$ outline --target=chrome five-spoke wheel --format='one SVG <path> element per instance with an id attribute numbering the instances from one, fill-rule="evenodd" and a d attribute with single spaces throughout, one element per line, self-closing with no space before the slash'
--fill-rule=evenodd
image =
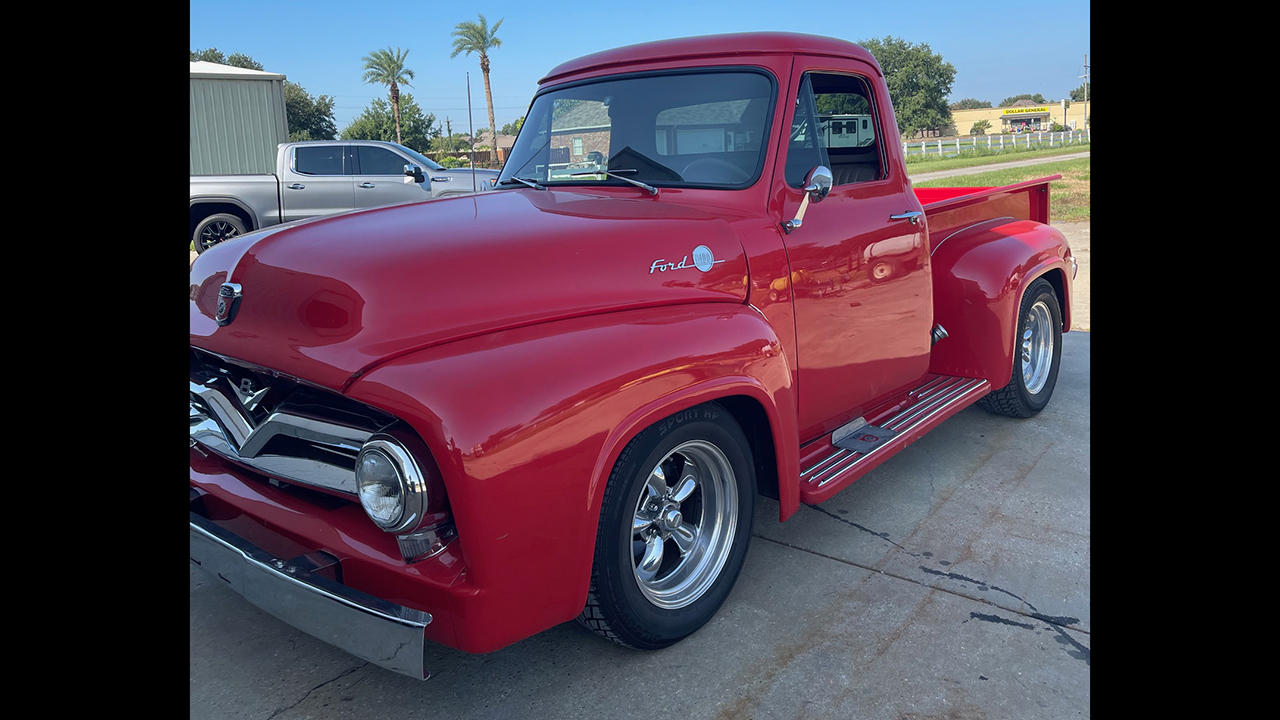
<path id="1" fill-rule="evenodd" d="M 682 444 L 670 451 L 649 473 L 635 508 L 632 521 L 634 574 L 642 593 L 655 605 L 665 608 L 682 608 L 700 598 L 719 574 L 728 556 L 737 527 L 737 488 L 731 463 L 718 447 L 702 440 L 693 440 Z"/>
<path id="2" fill-rule="evenodd" d="M 640 431 L 621 451 L 604 489 L 587 603 L 578 621 L 602 636 L 632 648 L 655 649 L 671 645 L 702 627 L 725 601 L 740 572 L 751 535 L 756 487 L 752 449 L 734 415 L 719 403 L 709 402 L 675 413 Z"/>

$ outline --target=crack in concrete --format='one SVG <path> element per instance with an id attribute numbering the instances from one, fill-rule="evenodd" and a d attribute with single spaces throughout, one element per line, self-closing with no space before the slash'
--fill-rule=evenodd
<path id="1" fill-rule="evenodd" d="M 998 605 L 987 599 L 928 584 L 919 580 L 879 569 L 870 567 L 848 560 L 832 556 L 813 550 L 770 538 L 757 534 L 752 534 L 756 538 L 870 572 L 882 574 L 897 579 L 966 599 L 997 607 L 1024 617 L 1043 621 L 1050 624 L 1050 628 L 1058 633 L 1058 642 L 1073 645 L 1079 654 L 1069 654 L 1090 664 L 1090 650 L 1066 633 L 1066 629 L 1090 636 L 1090 631 L 1080 628 L 1065 627 L 1057 621 L 1066 620 L 1080 622 L 1074 618 L 1057 618 L 1040 613 L 1035 607 L 1021 598 L 1001 590 L 1022 602 L 1032 609 L 1031 613 Z M 963 578 L 970 582 L 979 582 L 968 578 Z M 981 583 L 989 587 L 996 587 L 985 583 Z"/>
<path id="2" fill-rule="evenodd" d="M 337 681 L 369 665 L 367 661 L 357 666 L 348 669 L 341 673 L 336 677 L 321 683 L 308 690 L 298 701 L 288 706 L 278 709 L 268 716 L 267 720 L 271 720 L 280 714 L 296 707 L 301 704 L 315 691 L 327 685 Z"/>
<path id="3" fill-rule="evenodd" d="M 918 554 L 912 553 L 903 546 L 889 539 L 888 533 L 877 533 L 867 528 L 830 512 L 825 509 L 809 503 L 801 503 L 805 506 L 822 513 L 840 522 L 847 524 L 893 545 L 903 552 L 917 558 L 922 557 Z"/>

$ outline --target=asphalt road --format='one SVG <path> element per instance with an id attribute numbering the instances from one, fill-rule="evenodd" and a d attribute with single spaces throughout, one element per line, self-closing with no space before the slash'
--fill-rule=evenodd
<path id="1" fill-rule="evenodd" d="M 819 507 L 805 506 L 786 523 L 779 523 L 777 502 L 759 499 L 751 548 L 742 575 L 718 616 L 687 640 L 660 652 L 627 651 L 570 622 L 489 655 L 471 655 L 437 646 L 428 653 L 432 680 L 416 681 L 354 658 L 278 621 L 192 567 L 190 571 L 190 716 L 195 719 L 472 718 L 507 720 L 526 718 L 1006 718 L 1024 720 L 1088 717 L 1090 710 L 1090 333 L 1065 334 L 1063 362 L 1053 401 L 1035 418 L 1017 421 L 970 407 Z"/>

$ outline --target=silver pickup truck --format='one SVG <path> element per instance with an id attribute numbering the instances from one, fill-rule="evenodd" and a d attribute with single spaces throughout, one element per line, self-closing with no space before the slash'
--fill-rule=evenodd
<path id="1" fill-rule="evenodd" d="M 412 149 L 390 142 L 355 140 L 284 143 L 278 144 L 275 174 L 199 175 L 190 176 L 190 231 L 195 250 L 199 253 L 220 242 L 254 230 L 294 220 L 384 205 L 492 190 L 498 170 L 447 169 Z"/>

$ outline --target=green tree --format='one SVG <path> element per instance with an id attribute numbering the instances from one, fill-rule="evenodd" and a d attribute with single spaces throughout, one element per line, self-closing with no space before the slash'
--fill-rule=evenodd
<path id="1" fill-rule="evenodd" d="M 1039 93 L 1033 94 L 1021 94 L 1005 98 L 997 107 L 1008 107 L 1021 100 L 1029 100 L 1036 104 L 1046 104 L 1049 102 Z"/>
<path id="2" fill-rule="evenodd" d="M 500 19 L 490 29 L 483 14 L 478 14 L 479 23 L 466 21 L 457 24 L 452 34 L 454 36 L 452 58 L 461 53 L 469 55 L 473 52 L 478 54 L 484 83 L 489 122 L 488 129 L 492 132 L 496 127 L 490 81 L 490 61 L 487 51 L 501 47 L 501 41 L 496 34 L 504 19 Z"/>
<path id="3" fill-rule="evenodd" d="M 363 58 L 364 82 L 368 84 L 380 84 L 388 86 L 395 123 L 395 141 L 404 144 L 401 140 L 401 109 L 399 83 L 411 87 L 413 86 L 408 82 L 414 78 L 414 72 L 405 66 L 405 59 L 409 51 L 396 48 L 393 52 L 390 47 L 384 50 L 376 50 Z"/>
<path id="4" fill-rule="evenodd" d="M 990 101 L 982 101 L 972 98 L 965 98 L 950 104 L 950 110 L 958 110 L 977 109 L 992 108 Z"/>
<path id="5" fill-rule="evenodd" d="M 824 93 L 816 97 L 816 108 L 820 115 L 832 114 L 837 115 L 863 115 L 870 114 L 870 106 L 865 97 L 852 93 Z"/>
<path id="6" fill-rule="evenodd" d="M 263 71 L 265 67 L 246 54 L 237 52 L 228 57 L 215 47 L 198 50 L 191 50 L 191 62 L 203 61 L 249 69 Z"/>
<path id="7" fill-rule="evenodd" d="M 211 62 L 219 64 L 226 64 L 226 58 L 224 54 L 215 47 L 204 49 L 190 51 L 190 62 L 197 62 L 202 61 L 207 62 Z"/>
<path id="8" fill-rule="evenodd" d="M 971 135 L 985 135 L 986 131 L 990 129 L 991 125 L 990 121 L 984 119 L 974 122 L 969 133 Z"/>
<path id="9" fill-rule="evenodd" d="M 340 138 L 344 140 L 359 139 L 397 142 L 412 149 L 422 152 L 431 148 L 431 141 L 438 133 L 435 127 L 435 114 L 424 114 L 410 93 L 405 93 L 399 96 L 400 109 L 398 121 L 395 111 L 385 99 L 377 98 L 347 127 L 341 133 Z"/>
<path id="10" fill-rule="evenodd" d="M 1087 83 L 1082 83 L 1079 87 L 1070 91 L 1069 99 L 1073 101 L 1083 101 L 1086 99 Z"/>
<path id="11" fill-rule="evenodd" d="M 950 122 L 951 114 L 946 101 L 955 78 L 956 68 L 933 52 L 927 43 L 914 44 L 900 38 L 887 37 L 864 40 L 857 42 L 875 57 L 884 74 L 900 132 L 907 137 L 920 130 L 940 128 Z"/>
<path id="12" fill-rule="evenodd" d="M 524 122 L 524 117 L 520 117 L 516 121 L 505 124 L 500 130 L 500 134 L 509 135 L 513 136 L 517 135 Z"/>
<path id="13" fill-rule="evenodd" d="M 334 140 L 337 134 L 336 121 L 334 114 L 334 99 L 326 95 L 313 98 L 302 85 L 285 80 L 284 87 L 286 112 L 290 131 L 289 140 L 294 142 L 308 140 Z"/>

